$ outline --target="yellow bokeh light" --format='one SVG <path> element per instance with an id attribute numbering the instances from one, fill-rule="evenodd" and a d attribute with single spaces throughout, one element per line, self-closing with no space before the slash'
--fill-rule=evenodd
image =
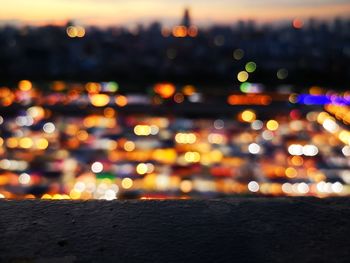
<path id="1" fill-rule="evenodd" d="M 195 134 L 193 133 L 177 133 L 175 136 L 175 141 L 180 144 L 192 144 L 196 142 L 197 138 Z"/>
<path id="2" fill-rule="evenodd" d="M 318 114 L 317 118 L 317 122 L 321 124 L 323 124 L 324 121 L 329 118 L 329 114 L 326 112 L 322 112 Z"/>
<path id="3" fill-rule="evenodd" d="M 66 31 L 67 35 L 71 38 L 73 38 L 77 37 L 78 33 L 78 32 L 77 28 L 73 26 L 68 26 L 70 27 L 67 27 Z"/>
<path id="4" fill-rule="evenodd" d="M 41 138 L 37 140 L 36 143 L 36 147 L 41 150 L 43 150 L 47 148 L 49 144 L 48 140 L 44 138 Z"/>
<path id="5" fill-rule="evenodd" d="M 199 162 L 201 157 L 199 153 L 197 152 L 186 152 L 184 156 L 186 162 L 193 163 Z"/>
<path id="6" fill-rule="evenodd" d="M 52 199 L 52 196 L 49 194 L 45 194 L 40 198 L 43 199 Z"/>
<path id="7" fill-rule="evenodd" d="M 278 129 L 279 125 L 279 123 L 275 120 L 269 120 L 266 125 L 267 129 L 271 131 L 274 131 Z"/>
<path id="8" fill-rule="evenodd" d="M 32 139 L 28 137 L 23 137 L 25 138 L 21 138 L 19 142 L 20 147 L 26 149 L 28 149 L 32 147 L 33 145 L 33 141 Z"/>
<path id="9" fill-rule="evenodd" d="M 296 169 L 292 167 L 288 167 L 285 171 L 286 176 L 289 178 L 295 178 L 297 175 L 297 171 Z"/>
<path id="10" fill-rule="evenodd" d="M 84 37 L 86 33 L 85 28 L 81 26 L 77 26 L 76 28 L 77 32 L 76 36 L 80 38 Z"/>
<path id="11" fill-rule="evenodd" d="M 246 71 L 242 71 L 238 73 L 237 76 L 238 81 L 242 82 L 246 82 L 248 80 L 249 76 L 249 75 Z"/>
<path id="12" fill-rule="evenodd" d="M 256 115 L 253 111 L 249 110 L 246 110 L 242 112 L 241 115 L 241 119 L 245 122 L 250 122 L 248 123 L 255 121 L 256 119 Z"/>
<path id="13" fill-rule="evenodd" d="M 220 162 L 223 158 L 223 153 L 219 150 L 214 150 L 210 152 L 209 155 L 212 162 Z"/>
<path id="14" fill-rule="evenodd" d="M 130 189 L 133 185 L 133 180 L 130 178 L 124 178 L 121 183 L 122 187 L 125 189 Z"/>
<path id="15" fill-rule="evenodd" d="M 125 142 L 124 146 L 124 150 L 128 152 L 130 152 L 134 150 L 135 148 L 135 143 L 131 141 L 126 141 L 128 142 Z"/>
<path id="16" fill-rule="evenodd" d="M 134 133 L 139 136 L 147 136 L 151 134 L 152 130 L 150 126 L 146 125 L 136 125 L 134 128 Z"/>
<path id="17" fill-rule="evenodd" d="M 157 161 L 163 163 L 171 164 L 175 162 L 177 157 L 177 152 L 173 149 L 157 149 L 153 152 L 152 156 L 156 162 Z"/>
<path id="18" fill-rule="evenodd" d="M 342 130 L 344 131 L 341 131 L 338 135 L 339 140 L 346 144 L 350 144 L 350 132 L 348 131 Z"/>
<path id="19" fill-rule="evenodd" d="M 57 200 L 62 200 L 63 198 L 64 197 L 60 194 L 55 194 L 52 198 L 52 199 Z"/>
<path id="20" fill-rule="evenodd" d="M 138 164 L 136 168 L 136 172 L 141 175 L 146 174 L 148 170 L 148 168 L 147 164 L 143 163 L 139 163 L 141 164 Z"/>
<path id="21" fill-rule="evenodd" d="M 109 102 L 110 100 L 108 95 L 104 94 L 94 94 L 90 96 L 90 100 L 92 105 L 96 107 L 102 107 L 106 106 Z"/>
<path id="22" fill-rule="evenodd" d="M 75 200 L 80 198 L 81 196 L 81 192 L 77 191 L 74 189 L 72 190 L 71 190 L 69 195 L 71 199 L 75 199 Z"/>

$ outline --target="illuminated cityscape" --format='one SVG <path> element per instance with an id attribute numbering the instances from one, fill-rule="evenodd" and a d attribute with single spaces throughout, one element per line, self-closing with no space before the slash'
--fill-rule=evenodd
<path id="1" fill-rule="evenodd" d="M 0 81 L 0 198 L 78 199 L 125 199 L 202 198 L 240 196 L 345 196 L 350 194 L 349 158 L 350 154 L 349 106 L 350 94 L 346 89 L 350 82 L 349 65 L 350 49 L 350 20 L 345 17 L 336 17 L 327 20 L 296 17 L 286 23 L 275 24 L 271 23 L 256 24 L 254 20 L 239 21 L 230 25 L 214 24 L 208 27 L 197 25 L 191 15 L 192 9 L 186 7 L 181 18 L 171 26 L 157 22 L 135 27 L 112 26 L 106 27 L 87 26 L 71 19 L 63 25 L 21 26 L 4 25 L 0 29 Z"/>
<path id="2" fill-rule="evenodd" d="M 2 197 L 11 198 L 80 199 L 151 198 L 173 198 L 214 197 L 238 195 L 296 196 L 309 195 L 321 197 L 350 194 L 349 153 L 350 132 L 347 127 L 350 122 L 350 94 L 324 90 L 319 87 L 311 87 L 306 93 L 264 92 L 256 88 L 248 93 L 232 93 L 228 95 L 206 95 L 193 85 L 177 86 L 170 83 L 158 83 L 149 90 L 148 95 L 127 93 L 115 82 L 68 83 L 60 81 L 52 82 L 44 89 L 27 80 L 22 80 L 12 89 L 1 87 L 1 129 L 0 192 Z M 247 63 L 248 72 L 252 65 Z"/>
<path id="3" fill-rule="evenodd" d="M 348 262 L 350 235 L 350 37 L 350 0 L 135 0 L 131 1 L 99 0 L 0 0 L 0 263 L 147 262 L 292 262 Z"/>

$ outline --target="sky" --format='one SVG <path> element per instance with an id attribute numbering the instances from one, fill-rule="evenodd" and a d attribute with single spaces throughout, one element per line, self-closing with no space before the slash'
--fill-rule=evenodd
<path id="1" fill-rule="evenodd" d="M 268 22 L 289 20 L 297 17 L 306 19 L 311 17 L 315 18 L 326 19 L 333 18 L 337 16 L 344 17 L 350 17 L 350 0 L 0 0 L 0 23 L 25 24 L 43 25 L 46 24 L 63 24 L 68 20 L 72 20 L 84 25 L 96 25 L 101 26 L 118 25 L 122 24 L 127 25 L 139 23 L 148 23 L 154 21 L 158 21 L 170 25 L 179 22 L 185 7 L 189 7 L 191 11 L 191 15 L 194 22 L 199 25 L 208 25 L 214 23 L 230 24 L 240 19 L 253 19 L 259 22 Z"/>

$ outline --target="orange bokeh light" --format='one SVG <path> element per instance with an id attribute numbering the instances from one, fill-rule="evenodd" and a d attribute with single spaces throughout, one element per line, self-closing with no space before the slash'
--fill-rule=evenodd
<path id="1" fill-rule="evenodd" d="M 154 88 L 155 93 L 159 94 L 162 98 L 166 99 L 169 98 L 175 93 L 176 89 L 174 85 L 170 83 L 160 83 L 155 85 Z"/>

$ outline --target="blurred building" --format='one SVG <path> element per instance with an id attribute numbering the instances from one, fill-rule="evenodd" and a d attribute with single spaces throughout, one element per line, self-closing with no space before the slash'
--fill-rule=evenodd
<path id="1" fill-rule="evenodd" d="M 185 9 L 181 23 L 173 28 L 168 28 L 157 21 L 148 26 L 142 25 L 134 28 L 118 27 L 103 28 L 91 27 L 85 28 L 77 24 L 70 23 L 65 27 L 54 26 L 34 27 L 29 26 L 21 27 L 4 26 L 0 28 L 0 80 L 36 79 L 105 80 L 112 79 L 127 83 L 145 84 L 162 80 L 176 81 L 180 83 L 193 83 L 231 87 L 240 84 L 231 77 L 243 70 L 246 62 L 254 62 L 257 66 L 256 72 L 249 76 L 249 81 L 267 84 L 272 87 L 286 84 L 305 85 L 326 85 L 344 89 L 350 82 L 350 20 L 338 19 L 331 21 L 312 20 L 304 21 L 297 19 L 288 23 L 258 25 L 253 21 L 240 21 L 233 25 L 213 25 L 207 28 L 197 28 L 191 20 L 189 9 Z"/>
<path id="2" fill-rule="evenodd" d="M 181 25 L 186 26 L 184 27 L 189 28 L 191 25 L 190 11 L 189 8 L 186 8 L 184 11 L 184 13 Z"/>

